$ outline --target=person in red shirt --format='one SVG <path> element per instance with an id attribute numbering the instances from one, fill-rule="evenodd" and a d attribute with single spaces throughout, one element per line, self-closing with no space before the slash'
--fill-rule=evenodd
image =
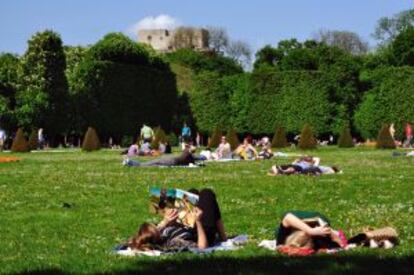
<path id="1" fill-rule="evenodd" d="M 406 138 L 404 146 L 407 147 L 411 147 L 411 141 L 413 136 L 412 135 L 412 125 L 410 123 L 406 123 L 405 132 Z"/>

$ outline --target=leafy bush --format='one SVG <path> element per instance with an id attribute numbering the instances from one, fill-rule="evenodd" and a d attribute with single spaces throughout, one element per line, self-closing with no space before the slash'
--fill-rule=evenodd
<path id="1" fill-rule="evenodd" d="M 378 134 L 376 147 L 382 149 L 395 149 L 396 147 L 395 142 L 390 133 L 388 124 L 383 124 Z"/>
<path id="2" fill-rule="evenodd" d="M 13 141 L 11 149 L 12 152 L 28 152 L 29 150 L 29 145 L 27 141 L 22 128 L 19 128 Z"/>
<path id="3" fill-rule="evenodd" d="M 315 149 L 317 146 L 317 141 L 313 134 L 311 126 L 309 124 L 305 124 L 300 135 L 300 138 L 298 146 L 301 149 Z"/>
<path id="4" fill-rule="evenodd" d="M 49 30 L 36 33 L 28 42 L 28 49 L 21 58 L 21 64 L 19 72 L 19 87 L 16 96 L 16 117 L 20 125 L 26 128 L 43 126 L 47 131 L 49 138 L 53 143 L 57 135 L 62 133 L 68 126 L 68 105 L 69 99 L 68 84 L 65 73 L 66 61 L 61 39 L 59 34 Z M 53 146 L 58 144 L 50 144 Z"/>
<path id="5" fill-rule="evenodd" d="M 189 49 L 179 49 L 172 53 L 167 54 L 167 58 L 170 62 L 186 66 L 192 69 L 195 73 L 199 73 L 203 71 L 217 72 L 221 75 L 229 75 L 242 73 L 243 71 L 242 67 L 234 60 L 231 58 L 223 56 L 219 54 L 213 53 L 204 53 Z"/>
<path id="6" fill-rule="evenodd" d="M 154 137 L 151 143 L 151 148 L 156 149 L 158 149 L 160 143 L 165 143 L 167 140 L 167 136 L 164 130 L 160 127 L 156 127 L 154 130 Z"/>
<path id="7" fill-rule="evenodd" d="M 283 127 L 277 127 L 277 128 L 273 137 L 272 142 L 272 147 L 277 148 L 283 148 L 288 146 L 288 143 L 286 137 L 285 131 Z"/>
<path id="8" fill-rule="evenodd" d="M 401 139 L 404 137 L 404 126 L 406 122 L 414 121 L 414 108 L 411 107 L 414 100 L 414 68 L 410 67 L 386 67 L 363 73 L 364 81 L 373 88 L 365 93 L 363 101 L 359 106 L 354 117 L 355 126 L 364 138 L 368 139 L 373 139 L 377 137 L 378 129 L 380 129 L 383 123 L 393 122 L 396 129 L 396 138 Z"/>
<path id="9" fill-rule="evenodd" d="M 341 148 L 347 148 L 354 147 L 353 139 L 350 130 L 349 123 L 344 124 L 344 125 L 339 137 L 338 142 L 338 147 Z"/>
<path id="10" fill-rule="evenodd" d="M 138 65 L 149 65 L 149 54 L 147 50 L 141 45 L 133 41 L 122 33 L 110 33 L 106 35 L 94 45 L 89 49 L 88 54 L 91 59 L 102 61 L 108 61 Z"/>
<path id="11" fill-rule="evenodd" d="M 171 133 L 167 135 L 167 139 L 169 142 L 171 146 L 178 146 L 179 142 L 177 135 L 173 132 L 171 132 Z"/>
<path id="12" fill-rule="evenodd" d="M 76 85 L 73 89 L 73 99 L 76 117 L 74 124 L 79 131 L 89 125 L 94 125 L 103 137 L 128 135 L 132 136 L 136 134 L 137 126 L 145 123 L 155 125 L 160 125 L 165 129 L 171 129 L 171 119 L 175 111 L 177 96 L 175 77 L 170 70 L 162 71 L 151 67 L 118 63 L 106 61 L 84 60 L 79 66 Z"/>
<path id="13" fill-rule="evenodd" d="M 300 131 L 304 123 L 311 123 L 316 133 L 324 133 L 330 131 L 330 127 L 331 115 L 333 111 L 332 105 L 329 101 L 327 90 L 323 81 L 320 73 L 308 71 L 277 71 L 273 69 L 261 69 L 254 72 L 252 76 L 252 84 L 251 96 L 256 99 L 250 104 L 249 115 L 249 130 L 254 133 L 272 133 L 274 130 L 274 125 L 284 125 L 286 131 L 291 133 Z"/>
<path id="14" fill-rule="evenodd" d="M 85 151 L 93 151 L 98 150 L 101 148 L 101 144 L 98 136 L 95 129 L 91 127 L 88 127 L 88 129 L 84 137 L 82 145 L 82 149 Z"/>
<path id="15" fill-rule="evenodd" d="M 128 135 L 124 136 L 123 136 L 121 140 L 121 147 L 125 148 L 131 146 L 133 142 L 133 137 Z"/>
<path id="16" fill-rule="evenodd" d="M 226 138 L 230 145 L 232 150 L 235 150 L 240 143 L 239 139 L 238 138 L 236 130 L 233 128 L 231 128 L 227 133 Z"/>
<path id="17" fill-rule="evenodd" d="M 33 129 L 31 132 L 30 137 L 29 135 L 28 147 L 29 145 L 29 150 L 36 150 L 38 146 L 38 133 L 36 129 Z"/>
<path id="18" fill-rule="evenodd" d="M 190 94 L 190 105 L 199 130 L 207 132 L 214 128 L 217 125 L 229 125 L 229 112 L 230 108 L 229 103 L 229 91 L 223 88 L 222 83 L 222 79 L 218 73 L 209 72 L 205 72 L 198 75 L 195 81 L 194 91 Z"/>
<path id="19" fill-rule="evenodd" d="M 223 134 L 220 127 L 218 126 L 216 126 L 213 131 L 211 135 L 208 143 L 208 147 L 211 148 L 215 148 L 219 146 L 221 139 L 221 138 Z"/>

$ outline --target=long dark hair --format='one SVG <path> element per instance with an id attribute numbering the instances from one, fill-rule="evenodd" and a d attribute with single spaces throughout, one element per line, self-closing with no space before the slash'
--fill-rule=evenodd
<path id="1" fill-rule="evenodd" d="M 158 229 L 154 224 L 148 223 L 143 223 L 139 228 L 136 234 L 128 241 L 128 245 L 131 249 L 135 249 L 143 251 L 150 250 L 154 249 L 156 246 L 160 244 L 160 233 Z"/>

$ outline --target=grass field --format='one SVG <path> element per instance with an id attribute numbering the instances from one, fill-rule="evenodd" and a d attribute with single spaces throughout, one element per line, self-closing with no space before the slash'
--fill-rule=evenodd
<path id="1" fill-rule="evenodd" d="M 283 158 L 267 161 L 209 164 L 205 167 L 197 169 L 169 168 L 129 168 L 121 166 L 121 157 L 117 151 L 103 151 L 95 153 L 85 153 L 70 151 L 60 153 L 40 152 L 18 155 L 23 160 L 17 163 L 0 163 L 0 273 L 21 273 L 36 274 L 59 273 L 150 273 L 247 274 L 288 272 L 293 273 L 331 273 L 414 274 L 414 158 L 391 156 L 391 151 L 382 151 L 370 149 L 350 149 L 324 148 L 312 153 L 322 158 L 322 164 L 341 166 L 344 174 L 315 177 L 301 176 L 267 177 L 266 173 L 272 163 L 287 163 L 293 158 Z M 209 187 L 217 193 L 227 231 L 231 235 L 247 233 L 251 241 L 246 248 L 233 252 L 220 252 L 209 255 L 183 254 L 156 258 L 139 257 L 129 258 L 112 255 L 111 249 L 134 233 L 140 223 L 146 220 L 157 221 L 148 211 L 148 190 L 150 186 L 178 187 L 183 189 Z M 391 250 L 380 250 L 360 249 L 333 255 L 324 255 L 305 258 L 290 258 L 256 247 L 260 240 L 273 238 L 274 229 L 283 212 L 295 209 L 320 211 L 330 217 L 333 227 L 342 228 L 348 236 L 359 232 L 365 227 L 393 226 L 399 231 L 401 239 L 399 246 Z"/>

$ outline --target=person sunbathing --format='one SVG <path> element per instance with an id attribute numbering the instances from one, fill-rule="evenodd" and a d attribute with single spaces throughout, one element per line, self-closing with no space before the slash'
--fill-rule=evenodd
<path id="1" fill-rule="evenodd" d="M 298 174 L 306 172 L 310 173 L 311 172 L 313 167 L 315 167 L 319 166 L 320 160 L 320 158 L 309 156 L 304 156 L 294 160 L 291 164 L 278 166 L 274 165 L 271 169 L 269 173 L 269 175 L 275 175 L 282 174 L 289 175 L 294 174 Z"/>
<path id="2" fill-rule="evenodd" d="M 307 248 L 316 250 L 323 249 L 328 249 L 345 247 L 346 243 L 345 237 L 341 231 L 338 231 L 331 228 L 329 220 L 323 215 L 318 212 L 304 211 L 291 211 L 284 214 L 279 226 L 275 232 L 276 242 L 278 246 L 286 246 L 296 248 Z"/>
<path id="3" fill-rule="evenodd" d="M 144 166 L 142 167 L 149 166 L 187 166 L 195 163 L 195 158 L 194 160 L 193 152 L 195 151 L 195 147 L 187 146 L 180 155 L 176 156 L 172 156 L 161 158 L 156 159 L 142 163 L 138 161 L 129 159 L 128 157 L 123 160 L 122 164 L 125 166 L 130 166 L 128 167 L 137 166 Z"/>
<path id="4" fill-rule="evenodd" d="M 234 154 L 244 160 L 255 159 L 258 157 L 258 154 L 256 150 L 249 141 L 249 139 L 247 138 L 245 138 L 242 144 L 238 146 L 234 152 Z"/>
<path id="5" fill-rule="evenodd" d="M 139 228 L 135 235 L 128 241 L 127 246 L 134 250 L 144 251 L 157 249 L 158 250 L 184 250 L 188 248 L 195 248 L 204 249 L 214 245 L 218 242 L 227 240 L 219 206 L 214 192 L 209 189 L 203 189 L 198 193 L 199 200 L 193 214 L 196 221 L 195 228 L 189 228 L 184 226 L 176 221 L 178 217 L 178 213 L 176 209 L 171 209 L 165 212 L 163 220 L 157 225 L 145 222 Z M 190 190 L 192 192 L 197 194 L 196 190 Z"/>
<path id="6" fill-rule="evenodd" d="M 294 160 L 291 164 L 276 166 L 278 165 L 273 165 L 270 170 L 268 174 L 272 176 L 279 175 L 288 175 L 297 174 L 314 175 L 328 174 L 343 173 L 338 167 L 334 166 L 324 166 L 320 165 L 320 158 L 316 157 L 308 156 L 304 156 Z"/>

